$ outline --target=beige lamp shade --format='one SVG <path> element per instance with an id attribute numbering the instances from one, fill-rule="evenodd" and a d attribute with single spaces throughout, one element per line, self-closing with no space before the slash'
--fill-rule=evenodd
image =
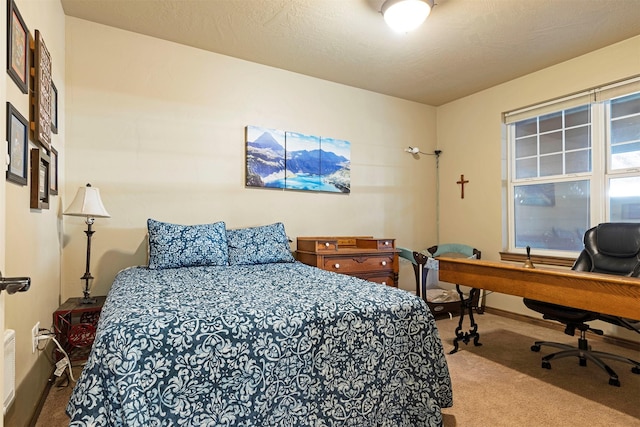
<path id="1" fill-rule="evenodd" d="M 99 189 L 88 184 L 84 187 L 80 187 L 73 201 L 72 202 L 63 214 L 73 216 L 79 216 L 95 218 L 109 218 L 110 216 L 106 210 L 101 200 Z"/>

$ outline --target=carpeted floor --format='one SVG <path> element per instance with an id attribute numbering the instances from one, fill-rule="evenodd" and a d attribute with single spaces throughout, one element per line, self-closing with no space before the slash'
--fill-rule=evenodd
<path id="1" fill-rule="evenodd" d="M 577 337 L 566 336 L 563 332 L 491 314 L 484 314 L 476 317 L 479 327 L 481 346 L 462 345 L 460 351 L 447 357 L 454 390 L 454 407 L 444 410 L 444 427 L 463 426 L 561 426 L 565 427 L 578 426 L 640 426 L 640 375 L 632 374 L 630 365 L 615 361 L 608 363 L 619 375 L 621 388 L 608 385 L 608 375 L 594 364 L 589 363 L 587 367 L 579 366 L 577 358 L 568 358 L 552 360 L 552 370 L 542 369 L 540 357 L 555 351 L 549 347 L 543 347 L 539 354 L 529 350 L 535 340 L 549 340 L 573 345 L 577 344 Z M 611 352 L 639 360 L 640 352 L 618 347 L 589 337 L 591 346 L 599 350 Z M 446 351 L 453 349 L 452 340 L 458 319 L 437 321 Z"/>
<path id="2" fill-rule="evenodd" d="M 630 365 L 611 360 L 610 365 L 620 376 L 621 387 L 608 386 L 608 375 L 592 364 L 581 368 L 575 358 L 553 360 L 551 370 L 541 368 L 540 357 L 553 351 L 550 347 L 544 348 L 538 354 L 529 350 L 534 340 L 548 340 L 575 344 L 578 340 L 559 331 L 491 314 L 477 315 L 481 346 L 462 345 L 458 352 L 447 357 L 454 390 L 454 407 L 443 410 L 445 427 L 558 426 L 568 427 L 588 425 L 592 427 L 640 426 L 640 375 L 631 374 Z M 35 427 L 60 427 L 68 425 L 68 417 L 63 413 L 71 391 L 71 387 L 58 388 L 53 386 Z M 452 341 L 458 319 L 439 320 L 437 324 L 447 352 L 453 349 Z M 615 346 L 598 340 L 591 340 L 591 345 L 599 350 L 612 352 L 639 360 L 640 352 Z"/>

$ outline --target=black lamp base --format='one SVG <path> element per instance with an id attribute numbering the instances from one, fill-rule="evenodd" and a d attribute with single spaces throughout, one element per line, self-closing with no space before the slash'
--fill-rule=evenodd
<path id="1" fill-rule="evenodd" d="M 83 297 L 80 301 L 80 304 L 86 305 L 90 304 L 94 304 L 98 301 L 96 299 L 90 297 L 90 281 L 94 279 L 90 272 L 91 241 L 91 238 L 94 233 L 92 229 L 92 225 L 94 221 L 94 218 L 87 217 L 86 222 L 87 226 L 87 230 L 84 231 L 87 236 L 87 242 L 86 265 L 86 269 L 85 273 L 81 279 L 85 281 L 85 284 L 83 292 Z"/>
<path id="2" fill-rule="evenodd" d="M 97 299 L 90 296 L 90 293 L 88 283 L 88 279 L 87 281 L 85 289 L 84 291 L 83 289 L 83 298 L 80 299 L 80 304 L 85 305 L 91 304 L 95 304 L 97 301 Z"/>

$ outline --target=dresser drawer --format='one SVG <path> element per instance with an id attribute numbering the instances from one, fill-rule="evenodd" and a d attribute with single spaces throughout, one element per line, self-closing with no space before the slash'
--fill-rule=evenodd
<path id="1" fill-rule="evenodd" d="M 304 251 L 320 253 L 329 251 L 334 253 L 338 248 L 338 241 L 331 239 L 316 239 L 304 240 L 298 239 L 297 244 L 297 250 Z"/>
<path id="2" fill-rule="evenodd" d="M 342 256 L 331 257 L 325 256 L 322 268 L 329 271 L 348 274 L 355 272 L 368 272 L 393 271 L 394 266 L 393 262 L 394 260 L 393 253 L 388 255 L 352 256 L 348 257 Z"/>
<path id="3" fill-rule="evenodd" d="M 391 272 L 386 272 L 382 273 L 374 274 L 372 273 L 368 274 L 364 273 L 362 274 L 358 274 L 357 277 L 373 282 L 384 285 L 395 287 L 397 287 L 394 277 L 396 276 Z"/>
<path id="4" fill-rule="evenodd" d="M 395 239 L 388 239 L 366 238 L 357 238 L 356 243 L 357 247 L 367 249 L 386 250 L 395 249 Z"/>

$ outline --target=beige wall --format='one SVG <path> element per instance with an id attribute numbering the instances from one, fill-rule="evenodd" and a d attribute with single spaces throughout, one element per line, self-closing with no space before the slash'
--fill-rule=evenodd
<path id="1" fill-rule="evenodd" d="M 481 249 L 483 259 L 498 260 L 506 239 L 502 209 L 503 202 L 505 158 L 503 150 L 504 128 L 501 122 L 501 113 L 510 110 L 580 91 L 602 84 L 640 74 L 640 36 L 523 77 L 439 107 L 437 111 L 437 134 L 438 148 L 443 151 L 440 166 L 440 207 L 441 211 L 440 230 L 440 241 L 466 242 Z M 488 296 L 487 304 L 496 308 L 532 315 L 536 315 L 524 307 L 521 298 L 498 294 Z M 619 331 L 608 325 L 602 325 L 608 332 L 637 340 L 637 335 L 625 329 Z M 461 200 L 458 182 L 461 173 L 470 181 L 465 187 L 465 198 Z"/>
<path id="2" fill-rule="evenodd" d="M 48 360 L 49 354 L 37 353 L 32 355 L 31 344 L 31 329 L 38 321 L 43 328 L 51 328 L 53 311 L 59 306 L 61 259 L 61 224 L 60 209 L 62 196 L 52 196 L 49 210 L 34 210 L 29 207 L 30 187 L 17 185 L 5 181 L 6 199 L 6 267 L 2 272 L 9 276 L 30 276 L 33 282 L 29 291 L 5 297 L 5 328 L 16 330 L 16 385 L 30 383 L 30 390 L 18 389 L 16 400 L 5 420 L 8 425 L 21 425 L 25 414 L 31 413 L 51 371 L 51 365 Z M 40 0 L 15 0 L 31 35 L 37 29 L 41 32 L 52 58 L 52 77 L 61 95 L 59 102 L 60 119 L 64 120 L 65 62 L 65 49 L 64 16 L 60 2 Z M 12 80 L 6 77 L 6 97 L 25 117 L 29 119 L 29 97 L 21 92 Z M 59 134 L 52 137 L 54 147 L 64 156 L 64 124 Z M 62 167 L 60 178 L 64 183 L 64 173 Z M 30 148 L 36 148 L 35 144 L 31 141 Z M 4 50 L 7 43 L 1 43 Z"/>
<path id="3" fill-rule="evenodd" d="M 317 235 L 371 235 L 396 238 L 399 245 L 421 247 L 434 239 L 435 162 L 431 156 L 417 160 L 402 150 L 412 144 L 430 152 L 435 149 L 435 108 L 296 74 L 72 18 L 67 18 L 66 123 L 66 194 L 71 198 L 78 187 L 89 182 L 98 188 L 111 218 L 96 220 L 92 252 L 92 272 L 95 276 L 94 295 L 106 294 L 115 275 L 121 268 L 146 262 L 146 219 L 150 218 L 189 225 L 224 220 L 229 228 L 283 222 L 290 237 Z M 244 188 L 244 129 L 248 124 L 347 140 L 351 142 L 352 170 L 350 195 Z M 81 219 L 64 217 L 62 299 L 80 294 L 84 262 L 85 238 L 82 230 L 86 227 Z M 402 275 L 403 286 L 413 290 L 412 271 Z"/>
<path id="4" fill-rule="evenodd" d="M 116 272 L 125 267 L 146 262 L 146 218 L 190 224 L 224 220 L 231 228 L 283 221 L 290 236 L 330 234 L 367 234 L 396 238 L 399 245 L 418 249 L 437 242 L 435 160 L 431 155 L 417 160 L 402 150 L 411 144 L 431 153 L 436 147 L 443 151 L 440 162 L 440 242 L 470 242 L 481 249 L 485 259 L 497 259 L 504 237 L 502 227 L 502 112 L 640 72 L 640 37 L 627 41 L 437 108 L 426 106 L 291 73 L 75 19 L 65 18 L 58 2 L 41 0 L 16 0 L 30 30 L 41 29 L 53 58 L 53 77 L 59 92 L 60 133 L 52 138 L 60 154 L 60 195 L 52 197 L 51 210 L 29 210 L 29 188 L 6 183 L 6 275 L 29 275 L 34 279 L 30 292 L 7 297 L 5 324 L 18 332 L 17 383 L 24 385 L 40 362 L 30 351 L 29 334 L 34 322 L 51 327 L 51 315 L 61 300 L 81 295 L 86 243 L 83 220 L 60 215 L 79 187 L 89 182 L 100 188 L 111 218 L 96 220 L 91 269 L 95 277 L 94 294 L 106 294 Z M 244 127 L 250 124 L 349 140 L 352 144 L 352 195 L 345 195 L 252 189 L 244 188 Z M 0 99 L 10 101 L 28 116 L 28 100 L 7 77 L 0 81 Z M 520 299 L 495 294 L 489 297 L 490 305 L 512 311 L 524 312 Z M 409 266 L 402 264 L 401 288 L 414 289 Z M 469 180 L 462 200 L 456 183 L 461 173 Z M 38 396 L 27 396 L 28 390 L 17 398 L 31 403 Z"/>
<path id="5" fill-rule="evenodd" d="M 0 270 L 4 275 L 5 271 L 5 252 L 6 248 L 5 241 L 5 195 L 6 191 L 4 185 L 0 185 Z M 0 81 L 0 105 L 6 105 L 6 84 L 10 79 L 6 72 L 1 72 Z M 6 291 L 0 294 L 0 333 L 4 334 L 5 326 L 4 318 L 5 316 L 5 301 Z M 0 46 L 3 46 L 3 54 L 6 59 L 7 34 L 6 31 L 0 31 Z M 0 22 L 7 22 L 7 8 L 0 8 Z M 6 120 L 0 119 L 0 135 L 6 135 Z M 7 150 L 7 141 L 3 138 L 3 143 L 0 149 L 3 153 Z M 4 381 L 1 381 L 0 388 L 0 396 L 4 396 Z M 0 366 L 4 366 L 4 352 L 0 352 Z M 4 426 L 3 417 L 0 417 L 0 427 Z M 6 162 L 3 158 L 0 162 L 4 166 L 6 171 Z"/>

